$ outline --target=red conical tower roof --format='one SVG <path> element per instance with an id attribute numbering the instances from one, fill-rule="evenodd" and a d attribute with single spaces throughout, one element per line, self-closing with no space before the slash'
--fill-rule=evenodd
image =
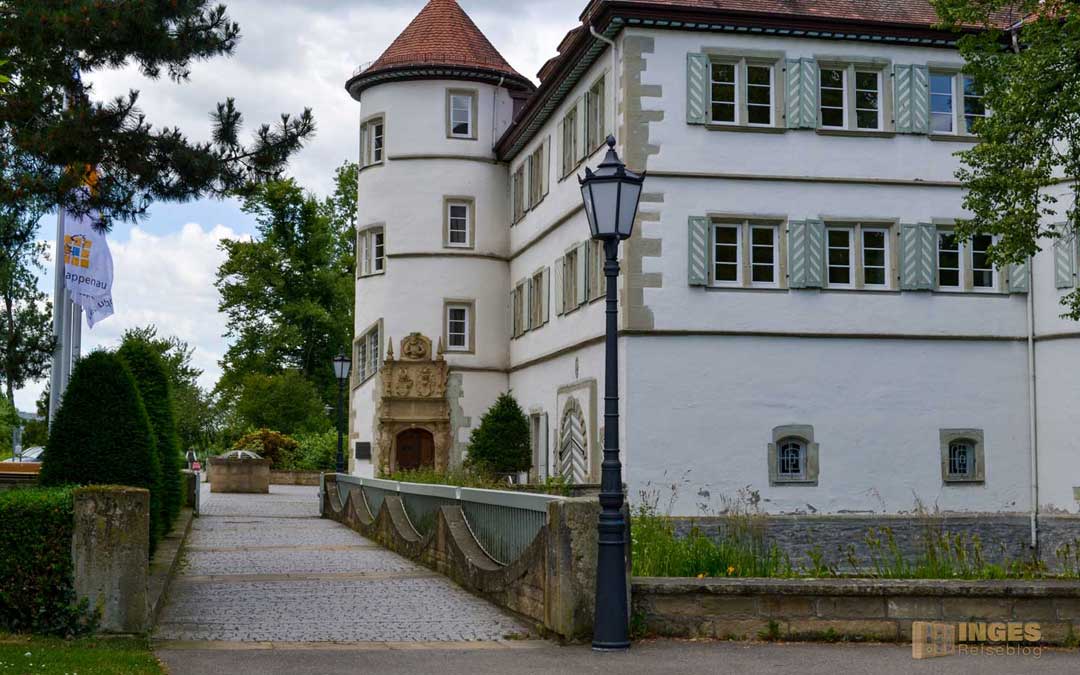
<path id="1" fill-rule="evenodd" d="M 430 0 L 419 13 L 378 59 L 347 82 L 346 87 L 355 98 L 363 89 L 385 79 L 445 78 L 474 79 L 497 82 L 500 78 L 504 78 L 504 86 L 533 89 L 533 84 L 511 67 L 455 0 Z"/>

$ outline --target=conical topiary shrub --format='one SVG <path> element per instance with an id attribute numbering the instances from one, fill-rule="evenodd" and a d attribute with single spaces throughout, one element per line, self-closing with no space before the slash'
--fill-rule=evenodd
<path id="1" fill-rule="evenodd" d="M 134 378 L 153 430 L 161 474 L 161 521 L 158 529 L 163 535 L 168 533 L 182 505 L 182 486 L 181 482 L 182 452 L 179 438 L 176 429 L 169 379 L 160 354 L 144 341 L 135 338 L 125 340 L 117 352 L 129 369 Z"/>
<path id="2" fill-rule="evenodd" d="M 482 417 L 480 425 L 471 434 L 468 452 L 468 465 L 486 473 L 495 474 L 507 474 L 530 470 L 532 463 L 529 423 L 518 403 L 509 393 L 503 393 Z"/>
<path id="3" fill-rule="evenodd" d="M 92 353 L 79 361 L 74 369 L 67 389 L 52 424 L 42 462 L 40 485 L 47 486 L 74 484 L 113 484 L 147 488 L 151 492 L 150 543 L 152 553 L 158 540 L 161 504 L 160 471 L 155 440 L 149 420 L 134 379 L 124 362 L 115 354 L 101 351 Z"/>

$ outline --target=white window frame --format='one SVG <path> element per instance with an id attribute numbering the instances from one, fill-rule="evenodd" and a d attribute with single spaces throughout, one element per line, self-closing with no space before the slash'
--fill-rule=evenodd
<path id="1" fill-rule="evenodd" d="M 777 112 L 776 107 L 777 94 L 776 89 L 776 65 L 771 63 L 748 61 L 744 59 L 742 63 L 745 76 L 745 84 L 743 88 L 746 98 L 744 107 L 746 111 L 746 125 L 753 127 L 772 127 L 776 125 Z M 749 93 L 750 87 L 761 87 L 762 85 L 750 84 L 749 68 L 766 68 L 769 73 L 769 101 L 768 105 L 769 115 L 769 121 L 765 123 L 751 121 L 749 113 L 751 107 L 764 107 L 763 104 L 751 103 Z"/>
<path id="2" fill-rule="evenodd" d="M 472 221 L 472 205 L 469 201 L 457 199 L 446 199 L 446 246 L 452 248 L 471 248 L 473 245 L 472 238 L 473 234 L 471 225 Z M 464 241 L 460 242 L 454 242 L 453 237 L 455 231 L 454 226 L 455 220 L 464 222 Z M 460 208 L 464 209 L 464 215 L 460 218 L 454 216 L 453 212 L 455 208 Z"/>
<path id="3" fill-rule="evenodd" d="M 975 286 L 974 281 L 974 239 L 963 241 L 956 239 L 959 269 L 958 274 L 959 286 L 942 286 L 941 281 L 941 255 L 944 250 L 941 246 L 942 237 L 951 235 L 955 238 L 955 234 L 952 228 L 947 226 L 938 226 L 936 233 L 936 263 L 937 272 L 935 280 L 935 290 L 940 292 L 1001 293 L 1001 276 L 997 267 L 993 266 L 989 268 L 991 275 L 991 284 L 987 286 Z M 980 237 L 987 236 L 991 237 L 989 245 L 995 244 L 997 238 L 990 235 L 975 235 Z M 988 268 L 978 268 L 985 272 Z"/>
<path id="4" fill-rule="evenodd" d="M 742 218 L 714 217 L 710 231 L 709 268 L 709 276 L 711 286 L 725 288 L 780 288 L 784 272 L 782 260 L 783 252 L 781 248 L 780 225 L 770 221 Z M 721 280 L 717 278 L 717 265 L 731 265 L 730 262 L 719 263 L 717 253 L 719 246 L 718 231 L 722 229 L 732 229 L 736 231 L 736 240 L 734 244 L 736 251 L 736 280 Z M 754 230 L 771 229 L 772 269 L 772 281 L 754 281 L 754 267 L 763 267 L 763 263 L 753 263 L 754 249 L 764 247 L 753 243 Z M 732 244 L 722 244 L 728 248 Z"/>
<path id="5" fill-rule="evenodd" d="M 544 324 L 544 295 L 546 291 L 543 284 L 544 278 L 544 272 L 541 268 L 533 274 L 528 285 L 529 299 L 529 320 L 528 324 L 531 330 L 538 328 Z"/>
<path id="6" fill-rule="evenodd" d="M 892 104 L 891 94 L 886 85 L 889 81 L 886 77 L 887 62 L 819 62 L 818 81 L 818 97 L 817 112 L 819 129 L 826 131 L 845 131 L 871 134 L 891 131 L 888 122 Z M 858 89 L 858 74 L 870 74 L 876 76 L 877 112 L 876 127 L 860 127 L 858 117 L 860 111 L 866 112 L 871 109 L 860 108 L 858 102 L 858 92 L 867 90 Z M 823 111 L 840 109 L 835 106 L 824 106 L 824 98 L 822 94 L 823 90 L 836 90 L 836 87 L 824 87 L 823 71 L 840 71 L 842 75 L 841 83 L 842 115 L 843 122 L 841 126 L 825 125 Z"/>
<path id="7" fill-rule="evenodd" d="M 839 218 L 826 220 L 825 245 L 825 289 L 886 291 L 895 289 L 893 276 L 894 268 L 892 241 L 894 234 L 894 225 L 887 222 L 865 222 Z M 883 234 L 884 283 L 871 283 L 867 281 L 865 235 L 872 232 Z M 848 258 L 849 281 L 846 283 L 832 282 L 830 274 L 831 269 L 843 267 L 832 263 L 830 252 L 834 247 L 830 245 L 830 233 L 848 230 Z M 874 264 L 875 269 L 882 267 Z"/>
<path id="8" fill-rule="evenodd" d="M 578 260 L 578 248 L 575 247 L 565 253 L 562 259 L 563 269 L 562 276 L 563 310 L 564 314 L 568 313 L 578 308 L 577 297 L 577 265 L 585 262 Z"/>
<path id="9" fill-rule="evenodd" d="M 721 127 L 741 127 L 770 128 L 776 126 L 778 117 L 777 106 L 777 63 L 770 58 L 711 56 L 709 63 L 709 99 L 708 112 L 709 124 Z M 765 104 L 751 103 L 749 93 L 751 87 L 759 88 L 765 85 L 750 85 L 749 72 L 750 68 L 762 68 L 769 72 L 769 100 L 767 106 L 769 113 L 769 122 L 751 122 L 750 115 L 750 108 L 765 108 Z M 713 99 L 713 86 L 718 84 L 730 84 L 734 91 L 734 99 L 729 103 Z M 732 66 L 734 81 L 730 83 L 713 79 L 714 68 L 719 65 Z M 733 120 L 722 120 L 714 118 L 714 107 L 717 104 L 734 106 Z"/>
<path id="10" fill-rule="evenodd" d="M 892 277 L 893 273 L 891 260 L 892 250 L 892 228 L 882 225 L 859 225 L 858 232 L 858 258 L 861 263 L 861 275 L 860 282 L 864 288 L 879 289 L 884 290 L 892 288 Z M 866 270 L 868 266 L 866 259 L 866 233 L 881 233 L 883 237 L 883 284 L 872 283 L 867 280 Z M 877 268 L 882 267 L 875 265 L 872 267 Z M 875 247 L 871 250 L 879 250 Z"/>
<path id="11" fill-rule="evenodd" d="M 744 278 L 743 271 L 744 262 L 743 241 L 744 223 L 725 221 L 723 222 L 714 222 L 712 227 L 711 246 L 711 259 L 710 274 L 713 284 L 717 286 L 725 286 L 742 287 Z M 718 248 L 722 245 L 728 249 L 733 245 L 729 243 L 720 244 L 717 234 L 721 230 L 734 230 L 736 234 L 734 245 L 736 254 L 735 265 L 736 276 L 734 280 L 717 278 L 716 270 L 719 265 L 729 266 L 733 263 L 727 261 L 719 261 L 717 255 Z"/>
<path id="12" fill-rule="evenodd" d="M 372 225 L 357 232 L 357 277 L 364 277 L 385 273 L 385 229 L 383 225 Z"/>
<path id="13" fill-rule="evenodd" d="M 852 289 L 856 287 L 856 268 L 855 227 L 848 227 L 828 226 L 826 230 L 825 240 L 826 252 L 826 286 L 830 288 Z M 847 283 L 833 282 L 831 278 L 832 269 L 844 269 L 843 265 L 833 264 L 831 254 L 834 249 L 841 249 L 832 245 L 831 238 L 832 233 L 843 233 L 847 238 L 846 246 L 848 261 L 846 268 L 848 273 L 848 279 Z"/>
<path id="14" fill-rule="evenodd" d="M 739 62 L 736 60 L 714 59 L 710 61 L 709 78 L 709 119 L 712 124 L 736 126 L 740 123 L 740 99 L 739 94 L 741 80 Z M 716 99 L 713 95 L 713 88 L 717 86 L 732 86 L 732 98 L 730 102 Z M 731 106 L 733 118 L 729 121 L 716 118 L 714 109 L 718 105 Z M 716 80 L 714 74 L 717 66 L 727 66 L 731 68 L 732 76 L 732 81 Z"/>
<path id="15" fill-rule="evenodd" d="M 969 95 L 967 92 L 967 82 L 970 81 L 973 88 L 975 87 L 974 77 L 961 73 L 955 78 L 958 82 L 958 92 L 959 96 L 957 100 L 960 104 L 958 114 L 962 122 L 963 134 L 971 136 L 976 135 L 968 127 L 968 119 L 984 118 L 988 115 L 985 106 L 982 102 L 984 98 L 984 94 L 973 94 Z M 969 115 L 967 112 L 967 99 L 978 99 L 983 109 L 982 114 L 975 114 Z"/>
<path id="16" fill-rule="evenodd" d="M 586 118 L 585 131 L 586 136 L 585 140 L 587 152 L 591 153 L 604 144 L 605 140 L 605 101 L 606 77 L 602 75 L 598 80 L 591 85 L 585 96 L 585 114 Z"/>
<path id="17" fill-rule="evenodd" d="M 355 371 L 357 385 L 361 384 L 377 374 L 381 366 L 382 359 L 381 350 L 381 321 L 376 321 L 372 326 L 358 336 L 356 340 Z"/>
<path id="18" fill-rule="evenodd" d="M 750 255 L 748 260 L 749 272 L 748 281 L 752 287 L 777 287 L 779 283 L 780 266 L 779 261 L 780 254 L 779 245 L 779 226 L 773 225 L 749 222 L 746 229 L 749 236 L 747 243 Z M 754 231 L 767 230 L 771 235 L 771 242 L 768 247 L 772 252 L 772 261 L 770 265 L 772 272 L 772 278 L 768 281 L 755 280 L 754 272 L 756 267 L 762 267 L 766 264 L 754 262 L 754 248 L 766 248 L 754 242 Z"/>
<path id="19" fill-rule="evenodd" d="M 449 352 L 468 352 L 472 351 L 471 344 L 472 337 L 471 332 L 471 317 L 472 305 L 458 302 L 447 302 L 445 306 L 445 328 L 447 337 L 445 349 Z M 452 320 L 452 313 L 457 310 L 463 311 L 463 318 L 461 321 L 463 328 L 460 333 L 454 332 L 451 328 Z M 463 341 L 463 345 L 453 345 L 452 341 L 452 337 L 458 334 L 462 335 Z"/>
<path id="20" fill-rule="evenodd" d="M 954 72 L 946 72 L 930 70 L 930 98 L 929 102 L 930 108 L 930 134 L 953 135 L 960 133 L 957 118 L 956 91 L 958 74 Z M 939 98 L 948 97 L 950 111 L 934 111 L 934 103 L 935 97 Z M 933 87 L 935 78 L 948 78 L 948 92 L 934 92 Z M 934 118 L 942 118 L 948 116 L 950 127 L 946 130 L 936 130 L 934 126 Z"/>
<path id="21" fill-rule="evenodd" d="M 849 88 L 848 77 L 849 68 L 838 66 L 821 66 L 819 70 L 818 101 L 818 111 L 821 129 L 847 129 L 849 125 L 848 92 Z M 838 71 L 842 74 L 840 91 L 842 104 L 840 108 L 842 112 L 842 124 L 838 126 L 825 124 L 823 111 L 827 109 L 832 110 L 839 109 L 834 106 L 825 107 L 823 93 L 825 89 L 836 90 L 836 87 L 825 87 L 823 74 L 825 70 L 832 71 Z"/>
<path id="22" fill-rule="evenodd" d="M 562 118 L 562 137 L 560 141 L 560 175 L 565 178 L 576 169 L 579 160 L 578 145 L 581 141 L 578 137 L 577 105 L 570 108 Z"/>
<path id="23" fill-rule="evenodd" d="M 385 117 L 381 114 L 365 120 L 361 125 L 361 134 L 363 142 L 362 155 L 362 165 L 365 167 L 380 164 L 385 160 Z M 379 133 L 375 134 L 378 128 Z"/>
<path id="24" fill-rule="evenodd" d="M 930 99 L 930 113 L 931 135 L 951 136 L 951 135 L 972 137 L 976 135 L 968 130 L 968 118 L 986 118 L 989 114 L 983 103 L 983 113 L 979 115 L 968 115 L 966 109 L 967 99 L 972 98 L 982 101 L 983 94 L 967 95 L 965 86 L 968 81 L 975 82 L 971 76 L 955 70 L 930 70 L 932 88 L 934 77 L 949 77 L 950 122 L 950 131 L 935 130 L 933 124 L 935 116 L 940 117 L 946 113 L 933 111 L 934 96 L 941 97 L 946 95 L 940 92 L 934 94 L 931 88 Z"/>
<path id="25" fill-rule="evenodd" d="M 476 105 L 476 94 L 470 91 L 456 90 L 451 89 L 447 91 L 448 103 L 448 127 L 447 131 L 450 138 L 465 139 L 476 139 L 476 121 L 474 117 L 474 109 Z M 466 132 L 460 133 L 455 131 L 455 114 L 463 111 L 466 119 L 462 120 L 466 125 Z M 454 104 L 464 100 L 465 106 L 464 110 Z"/>

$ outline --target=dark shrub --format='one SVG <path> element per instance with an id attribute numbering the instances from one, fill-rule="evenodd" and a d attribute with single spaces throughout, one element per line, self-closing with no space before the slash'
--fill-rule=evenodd
<path id="1" fill-rule="evenodd" d="M 233 446 L 232 450 L 249 450 L 271 461 L 271 467 L 276 470 L 288 470 L 294 468 L 298 458 L 299 444 L 296 440 L 288 436 L 272 430 L 263 428 L 247 434 L 237 441 Z"/>
<path id="2" fill-rule="evenodd" d="M 168 533 L 182 505 L 181 469 L 183 463 L 179 438 L 176 429 L 169 378 L 160 354 L 143 340 L 133 338 L 124 341 L 117 353 L 128 367 L 134 378 L 154 433 L 161 475 L 161 492 L 162 518 L 158 530 L 163 534 Z"/>
<path id="3" fill-rule="evenodd" d="M 483 416 L 480 425 L 471 434 L 468 453 L 468 461 L 469 465 L 485 472 L 496 474 L 504 474 L 530 470 L 532 464 L 529 423 L 518 403 L 509 393 L 503 393 Z"/>
<path id="4" fill-rule="evenodd" d="M 148 416 L 133 377 L 124 362 L 115 354 L 99 351 L 86 356 L 76 364 L 60 407 L 56 414 L 43 458 L 40 480 L 42 486 L 110 484 L 147 488 L 151 492 L 150 546 L 152 554 L 160 535 L 158 525 L 161 521 L 161 476 L 156 444 Z"/>
<path id="5" fill-rule="evenodd" d="M 28 488 L 0 492 L 0 631 L 44 633 L 67 636 L 90 629 L 85 603 L 78 605 L 75 600 L 71 551 L 73 528 L 73 501 L 71 488 Z"/>

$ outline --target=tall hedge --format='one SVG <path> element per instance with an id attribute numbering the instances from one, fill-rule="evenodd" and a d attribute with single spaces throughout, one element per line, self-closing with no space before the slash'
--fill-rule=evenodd
<path id="1" fill-rule="evenodd" d="M 71 488 L 28 488 L 0 492 L 0 631 L 41 633 L 67 636 L 85 631 L 91 627 L 85 603 L 76 603 L 71 552 L 73 529 L 73 499 Z"/>
<path id="2" fill-rule="evenodd" d="M 82 358 L 73 370 L 69 384 L 52 424 L 50 436 L 43 455 L 40 482 L 42 486 L 112 484 L 146 488 L 151 492 L 150 545 L 152 554 L 160 535 L 159 525 L 162 521 L 161 476 L 155 439 L 147 413 L 132 375 L 122 359 L 114 353 L 99 351 Z"/>
<path id="3" fill-rule="evenodd" d="M 468 461 L 469 465 L 487 473 L 504 474 L 530 470 L 532 463 L 529 423 L 523 411 L 511 394 L 502 393 L 481 419 L 481 423 L 471 434 L 468 452 Z"/>
<path id="4" fill-rule="evenodd" d="M 161 475 L 162 520 L 159 524 L 160 533 L 168 533 L 182 505 L 183 494 L 181 484 L 182 450 L 176 427 L 169 377 L 160 354 L 146 342 L 135 338 L 124 341 L 117 353 L 132 373 L 154 432 Z"/>

